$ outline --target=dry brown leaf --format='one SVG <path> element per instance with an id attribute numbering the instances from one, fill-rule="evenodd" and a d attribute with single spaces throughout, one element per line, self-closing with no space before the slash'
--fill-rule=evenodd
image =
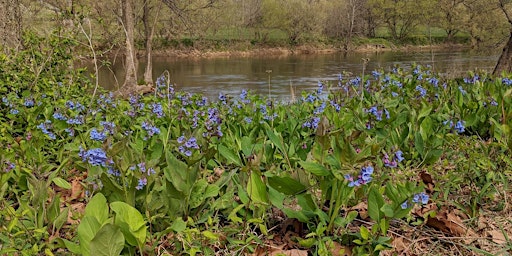
<path id="1" fill-rule="evenodd" d="M 354 210 L 358 212 L 361 219 L 367 219 L 368 217 L 368 211 L 367 213 L 368 206 L 366 202 L 361 202 L 356 205 L 350 208 L 349 211 L 352 210 Z"/>
<path id="2" fill-rule="evenodd" d="M 351 248 L 340 244 L 339 243 L 334 241 L 328 245 L 329 251 L 331 252 L 332 256 L 351 256 L 352 254 Z"/>
<path id="3" fill-rule="evenodd" d="M 393 249 L 397 252 L 401 252 L 405 251 L 408 247 L 406 246 L 404 242 L 404 238 L 402 237 L 398 237 L 394 239 L 393 239 L 392 243 Z"/>
<path id="4" fill-rule="evenodd" d="M 77 199 L 83 197 L 84 192 L 83 187 L 80 182 L 80 178 L 76 178 L 71 181 L 71 194 L 68 200 L 72 200 Z"/>
<path id="5" fill-rule="evenodd" d="M 492 237 L 493 242 L 497 243 L 498 244 L 503 244 L 507 243 L 506 237 L 504 235 L 500 230 L 490 230 L 492 231 L 487 231 L 488 235 Z"/>
<path id="6" fill-rule="evenodd" d="M 428 219 L 427 221 L 427 225 L 435 228 L 442 231 L 462 238 L 466 244 L 472 243 L 477 235 L 474 231 L 466 226 L 463 222 L 461 218 L 452 211 L 448 212 L 447 208 L 443 208 L 436 216 Z"/>
<path id="7" fill-rule="evenodd" d="M 68 211 L 67 224 L 78 224 L 79 222 L 79 220 L 73 219 L 73 215 L 77 213 L 81 214 L 80 215 L 84 213 L 85 209 L 85 204 L 80 202 L 81 203 L 75 203 L 70 205 L 70 210 Z"/>

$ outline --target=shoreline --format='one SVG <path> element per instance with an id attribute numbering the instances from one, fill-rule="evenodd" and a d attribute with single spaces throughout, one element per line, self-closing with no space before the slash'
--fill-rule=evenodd
<path id="1" fill-rule="evenodd" d="M 253 49 L 243 50 L 220 50 L 180 49 L 161 49 L 152 51 L 152 57 L 165 57 L 188 58 L 192 59 L 197 58 L 218 58 L 241 57 L 278 56 L 300 55 L 315 54 L 326 54 L 343 52 L 350 53 L 367 53 L 390 52 L 420 52 L 444 50 L 468 50 L 472 49 L 468 45 L 460 44 L 447 44 L 425 45 L 414 45 L 394 46 L 388 47 L 381 44 L 364 44 L 348 50 L 345 50 L 338 47 L 328 46 L 323 47 L 308 45 L 304 45 L 293 47 L 258 47 Z M 138 56 L 143 57 L 145 54 L 145 50 L 139 50 Z"/>

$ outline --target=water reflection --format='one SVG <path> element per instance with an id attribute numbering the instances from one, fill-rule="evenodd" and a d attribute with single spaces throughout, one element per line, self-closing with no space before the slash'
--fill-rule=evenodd
<path id="1" fill-rule="evenodd" d="M 270 95 L 281 99 L 290 97 L 290 87 L 294 88 L 296 94 L 303 90 L 311 90 L 316 87 L 319 80 L 335 80 L 341 72 L 360 76 L 363 71 L 363 59 L 368 58 L 367 72 L 381 68 L 388 71 L 396 65 L 407 68 L 414 64 L 431 65 L 435 71 L 448 76 L 461 76 L 471 70 L 477 70 L 492 71 L 498 56 L 497 54 L 483 55 L 461 51 L 444 51 L 442 52 L 391 52 L 369 53 L 339 53 L 281 56 L 233 57 L 194 59 L 180 59 L 165 57 L 155 57 L 153 65 L 155 78 L 167 71 L 171 74 L 170 78 L 176 89 L 197 93 L 201 93 L 208 97 L 215 98 L 220 92 L 233 95 L 238 95 L 242 89 L 248 89 L 255 93 L 268 95 L 270 86 Z M 99 80 L 101 85 L 108 89 L 115 89 L 121 84 L 124 74 L 122 62 L 117 61 L 109 68 L 104 67 L 100 69 Z M 144 64 L 141 60 L 139 73 L 142 75 Z"/>

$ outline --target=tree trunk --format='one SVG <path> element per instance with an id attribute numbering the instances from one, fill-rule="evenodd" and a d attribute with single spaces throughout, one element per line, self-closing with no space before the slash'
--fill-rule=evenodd
<path id="1" fill-rule="evenodd" d="M 146 60 L 147 63 L 144 74 L 144 81 L 146 85 L 151 85 L 153 84 L 152 67 L 152 46 L 153 34 L 154 26 L 151 25 L 149 19 L 150 13 L 149 0 L 144 0 L 143 15 L 143 19 L 145 35 Z"/>
<path id="2" fill-rule="evenodd" d="M 502 52 L 496 65 L 493 72 L 493 75 L 499 75 L 503 72 L 511 73 L 512 71 L 512 32 L 511 30 L 507 43 L 504 47 Z"/>
<path id="3" fill-rule="evenodd" d="M 125 65 L 125 80 L 123 85 L 124 89 L 129 89 L 126 87 L 136 87 L 137 83 L 137 60 L 135 47 L 134 42 L 134 30 L 135 24 L 133 0 L 121 0 L 122 5 L 123 19 L 123 24 L 125 32 L 126 40 Z"/>
<path id="4" fill-rule="evenodd" d="M 6 52 L 10 49 L 14 51 L 21 47 L 21 25 L 20 4 L 20 0 L 0 0 L 0 48 L 4 48 Z"/>

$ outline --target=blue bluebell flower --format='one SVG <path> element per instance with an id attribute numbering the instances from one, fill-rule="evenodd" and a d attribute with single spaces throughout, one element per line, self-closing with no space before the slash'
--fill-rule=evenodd
<path id="1" fill-rule="evenodd" d="M 146 184 L 147 186 L 147 178 L 145 177 L 143 177 L 138 180 L 138 185 L 136 187 L 137 190 L 141 190 L 143 189 Z"/>
<path id="2" fill-rule="evenodd" d="M 375 70 L 373 72 L 372 70 L 372 75 L 375 79 L 379 79 L 380 78 L 382 74 L 379 72 Z"/>
<path id="3" fill-rule="evenodd" d="M 463 133 L 465 130 L 465 121 L 457 121 L 457 123 L 455 125 L 454 129 L 459 133 Z"/>
<path id="4" fill-rule="evenodd" d="M 318 81 L 317 95 L 318 94 L 322 94 L 324 87 L 323 83 L 320 81 Z"/>
<path id="5" fill-rule="evenodd" d="M 439 81 L 436 77 L 432 77 L 426 80 L 431 84 L 436 87 L 438 87 Z"/>
<path id="6" fill-rule="evenodd" d="M 362 167 L 359 174 L 355 180 L 353 176 L 347 174 L 343 176 L 349 182 L 348 186 L 351 187 L 356 187 L 369 183 L 372 179 L 372 175 L 374 171 L 373 167 L 369 165 L 369 166 Z"/>
<path id="7" fill-rule="evenodd" d="M 65 122 L 72 125 L 82 125 L 84 121 L 84 117 L 81 115 L 79 115 L 74 118 L 70 118 Z"/>
<path id="8" fill-rule="evenodd" d="M 412 201 L 415 203 L 420 203 L 424 205 L 428 203 L 429 199 L 429 195 L 423 192 L 416 194 L 413 197 Z"/>
<path id="9" fill-rule="evenodd" d="M 502 82 L 503 84 L 508 86 L 512 85 L 512 79 L 508 78 L 504 77 L 506 78 L 502 78 Z"/>
<path id="10" fill-rule="evenodd" d="M 111 175 L 115 177 L 120 177 L 121 175 L 120 171 L 115 169 L 113 168 L 115 167 L 109 166 L 107 172 L 107 174 Z"/>
<path id="11" fill-rule="evenodd" d="M 225 95 L 221 92 L 218 97 L 219 101 L 220 101 L 224 104 L 226 104 L 227 100 Z"/>
<path id="12" fill-rule="evenodd" d="M 408 200 L 404 201 L 401 205 L 401 208 L 404 209 L 406 209 L 410 207 Z"/>
<path id="13" fill-rule="evenodd" d="M 19 110 L 15 109 L 11 109 L 9 113 L 13 115 L 17 115 L 19 112 Z"/>
<path id="14" fill-rule="evenodd" d="M 244 121 L 249 124 L 252 123 L 252 118 L 248 117 L 246 117 L 245 116 Z"/>
<path id="15" fill-rule="evenodd" d="M 106 153 L 103 149 L 99 148 L 96 148 L 85 151 L 84 149 L 80 147 L 80 150 L 79 155 L 82 159 L 83 162 L 87 162 L 93 166 L 103 166 L 103 167 L 107 166 L 109 160 Z"/>

